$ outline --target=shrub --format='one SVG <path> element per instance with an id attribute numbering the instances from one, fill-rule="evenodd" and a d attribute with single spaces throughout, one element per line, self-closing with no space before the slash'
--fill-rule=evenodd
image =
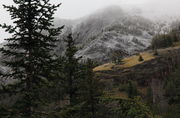
<path id="1" fill-rule="evenodd" d="M 138 61 L 140 61 L 140 62 L 145 60 L 143 58 L 140 54 L 139 57 Z"/>

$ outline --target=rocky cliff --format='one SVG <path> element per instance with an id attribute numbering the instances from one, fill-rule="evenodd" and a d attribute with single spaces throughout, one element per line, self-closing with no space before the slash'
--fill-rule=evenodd
<path id="1" fill-rule="evenodd" d="M 123 10 L 119 7 L 115 6 L 111 7 L 109 7 L 105 9 L 98 11 L 97 12 L 78 20 L 74 21 L 74 25 L 73 23 L 69 21 L 65 22 L 65 21 L 58 20 L 57 19 L 55 23 L 59 25 L 65 23 L 63 24 L 67 24 L 67 26 L 72 28 L 73 35 L 77 45 L 80 49 L 77 54 L 77 56 L 82 56 L 84 59 L 89 58 L 99 62 L 106 62 L 110 61 L 113 54 L 118 51 L 119 52 L 123 53 L 122 57 L 123 56 L 131 55 L 138 52 L 142 51 L 146 49 L 150 46 L 152 37 L 154 36 L 155 32 L 155 24 L 149 20 L 139 15 L 133 15 Z M 63 53 L 64 49 L 63 48 L 62 41 L 60 41 L 59 44 L 59 51 L 57 48 L 57 53 Z M 70 22 L 70 25 L 68 25 L 68 22 Z"/>

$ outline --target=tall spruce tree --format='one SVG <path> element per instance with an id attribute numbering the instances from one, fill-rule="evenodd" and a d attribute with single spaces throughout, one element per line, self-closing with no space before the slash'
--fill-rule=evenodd
<path id="1" fill-rule="evenodd" d="M 75 41 L 72 36 L 72 33 L 70 33 L 65 40 L 65 41 L 67 44 L 67 48 L 65 54 L 65 66 L 64 71 L 66 72 L 64 72 L 66 77 L 65 82 L 66 80 L 65 84 L 66 82 L 67 93 L 69 97 L 69 104 L 71 105 L 75 105 L 77 100 L 76 94 L 78 87 L 78 79 L 79 73 L 78 75 L 79 68 L 79 64 L 78 62 L 79 60 L 80 59 L 75 57 L 76 52 L 78 51 L 76 46 L 75 45 Z"/>
<path id="2" fill-rule="evenodd" d="M 102 104 L 100 102 L 101 98 L 103 94 L 103 85 L 95 76 L 94 72 L 93 71 L 94 66 L 95 68 L 93 61 L 88 59 L 86 63 L 85 61 L 84 68 L 82 71 L 82 74 L 83 72 L 84 76 L 82 76 L 80 83 L 79 98 L 79 102 L 84 103 L 82 107 L 81 115 L 84 117 L 89 118 L 95 118 L 102 117 L 102 113 L 103 114 L 101 110 L 102 110 Z"/>
<path id="3" fill-rule="evenodd" d="M 61 4 L 54 5 L 50 3 L 50 0 L 12 0 L 17 5 L 13 6 L 4 6 L 10 14 L 14 24 L 13 26 L 4 24 L 0 26 L 5 29 L 5 31 L 10 33 L 12 36 L 11 38 L 5 39 L 8 43 L 0 50 L 3 55 L 10 59 L 3 61 L 5 65 L 11 68 L 11 72 L 6 74 L 2 75 L 2 77 L 10 80 L 14 80 L 16 82 L 7 85 L 3 87 L 8 93 L 16 94 L 18 97 L 13 106 L 9 109 L 4 110 L 2 111 L 6 111 L 6 116 L 14 118 L 14 117 L 23 118 L 36 118 L 41 117 L 42 113 L 41 111 L 37 111 L 37 107 L 43 102 L 39 96 L 38 89 L 45 83 L 46 77 L 43 72 L 50 73 L 52 58 L 51 52 L 52 52 L 54 47 L 57 40 L 56 36 L 58 35 L 63 27 L 53 28 L 53 22 L 54 16 L 53 18 L 54 13 Z M 0 117 L 6 117 L 2 116 L 2 112 Z"/>

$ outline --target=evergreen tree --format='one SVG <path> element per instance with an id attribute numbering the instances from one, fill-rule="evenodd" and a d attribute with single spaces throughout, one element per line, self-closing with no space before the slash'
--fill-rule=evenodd
<path id="1" fill-rule="evenodd" d="M 58 109 L 62 106 L 58 105 L 59 103 L 60 105 L 60 101 L 65 99 L 66 93 L 64 86 L 65 82 L 65 76 L 63 68 L 64 70 L 64 61 L 65 61 L 64 57 L 58 57 L 54 62 L 53 71 L 50 71 L 52 72 L 47 74 L 49 75 L 48 78 L 52 81 L 48 81 L 49 85 L 48 86 L 44 86 L 41 90 L 42 95 L 40 96 L 44 98 L 49 102 L 51 103 L 55 103 L 57 104 L 56 108 L 57 109 Z"/>
<path id="2" fill-rule="evenodd" d="M 143 58 L 142 55 L 139 55 L 139 59 L 137 60 L 140 62 L 145 60 Z"/>
<path id="3" fill-rule="evenodd" d="M 82 74 L 83 72 L 84 76 L 81 81 L 80 84 L 80 97 L 79 99 L 81 103 L 85 103 L 84 104 L 82 108 L 82 115 L 88 118 L 96 118 L 100 117 L 103 113 L 101 113 L 102 105 L 101 103 L 100 105 L 100 101 L 103 94 L 103 88 L 102 83 L 98 80 L 100 79 L 95 78 L 95 75 L 93 71 L 94 64 L 93 61 L 89 60 L 88 60 L 85 65 Z"/>
<path id="4" fill-rule="evenodd" d="M 71 33 L 67 36 L 67 40 L 66 38 L 65 41 L 67 44 L 67 48 L 65 54 L 65 63 L 64 70 L 66 81 L 65 79 L 67 93 L 69 97 L 69 99 L 70 105 L 74 105 L 75 104 L 77 100 L 76 98 L 76 94 L 78 87 L 78 79 L 79 73 L 78 75 L 79 67 L 79 63 L 78 65 L 79 58 L 76 58 L 75 55 L 78 50 L 77 49 L 75 45 L 75 40 L 73 38 Z"/>
<path id="5" fill-rule="evenodd" d="M 128 86 L 128 91 L 127 89 L 128 97 L 131 98 L 135 98 L 133 97 L 137 96 L 138 92 L 137 87 L 136 88 L 135 83 L 134 85 L 132 81 L 129 81 Z"/>
<path id="6" fill-rule="evenodd" d="M 8 93 L 13 93 L 18 97 L 15 103 L 11 108 L 11 110 L 7 109 L 8 113 L 12 118 L 17 116 L 19 118 L 36 118 L 41 117 L 43 113 L 41 111 L 37 111 L 38 106 L 43 102 L 39 96 L 39 91 L 38 93 L 39 88 L 46 83 L 47 79 L 47 75 L 44 73 L 50 73 L 52 65 L 52 56 L 51 54 L 57 40 L 55 36 L 59 35 L 59 33 L 63 27 L 53 28 L 53 22 L 54 16 L 53 18 L 54 13 L 61 4 L 56 5 L 50 4 L 49 0 L 12 0 L 17 6 L 4 6 L 10 14 L 12 19 L 14 23 L 14 26 L 4 24 L 0 26 L 12 35 L 12 38 L 5 39 L 8 43 L 0 50 L 2 54 L 10 59 L 4 61 L 5 65 L 11 68 L 11 73 L 5 74 L 1 76 L 10 80 L 14 80 L 16 82 L 10 84 L 3 87 Z M 5 117 L 4 115 L 0 117 Z"/>
<path id="7" fill-rule="evenodd" d="M 103 89 L 102 82 L 101 84 L 97 78 L 96 80 L 93 70 L 92 71 L 94 63 L 92 61 L 88 60 L 87 62 L 83 62 L 81 63 L 75 62 L 79 65 L 73 64 L 74 68 L 74 69 L 68 67 L 72 67 L 70 66 L 66 66 L 65 71 L 68 74 L 66 74 L 67 87 L 67 93 L 70 98 L 71 96 L 73 97 L 69 99 L 70 103 L 68 106 L 64 107 L 61 113 L 61 117 L 66 118 L 72 117 L 73 118 L 97 118 L 103 115 L 105 113 L 101 111 L 102 109 L 102 104 L 100 103 L 101 97 L 103 93 Z M 69 72 L 70 74 L 71 69 L 75 71 L 71 72 L 71 79 L 68 75 Z M 69 82 L 72 82 L 72 86 L 69 86 Z M 70 94 L 71 91 L 75 92 L 70 96 L 71 92 Z M 68 37 L 72 37 L 70 34 Z M 70 79 L 67 78 L 68 76 Z M 71 89 L 69 88 L 72 87 Z"/>

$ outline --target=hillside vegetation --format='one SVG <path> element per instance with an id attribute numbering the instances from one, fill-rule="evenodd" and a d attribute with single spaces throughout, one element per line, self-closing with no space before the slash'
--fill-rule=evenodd
<path id="1" fill-rule="evenodd" d="M 170 97 L 164 97 L 165 93 L 164 89 L 164 83 L 166 80 L 165 78 L 170 76 L 172 75 L 168 74 L 174 72 L 178 66 L 180 62 L 180 59 L 178 55 L 180 51 L 180 47 L 179 42 L 175 42 L 171 47 L 158 49 L 154 51 L 148 51 L 128 57 L 121 59 L 120 63 L 108 63 L 94 68 L 94 71 L 98 77 L 99 78 L 101 78 L 103 82 L 104 82 L 108 89 L 106 92 L 107 96 L 110 96 L 115 98 L 128 99 L 129 93 L 131 89 L 137 91 L 133 94 L 136 96 L 140 96 L 144 98 L 144 102 L 149 103 L 153 110 L 157 108 L 161 111 L 162 109 L 166 110 L 170 107 L 172 108 L 171 104 L 168 108 L 163 106 L 169 103 L 165 102 Z M 160 114 L 160 112 L 155 111 L 154 114 L 158 114 L 160 115 L 156 117 L 170 118 L 170 113 L 168 114 Z M 177 92 L 177 91 L 173 89 L 174 84 L 171 83 L 170 88 L 168 93 L 169 93 L 173 90 Z M 172 115 L 173 113 L 171 114 L 172 118 L 179 118 L 174 116 L 179 116 L 180 115 Z M 143 61 L 139 61 L 139 60 L 140 55 L 141 57 L 142 55 Z M 133 84 L 130 90 L 130 86 L 129 82 Z M 174 106 L 173 108 L 178 108 Z M 154 105 L 152 104 L 155 103 Z M 176 113 L 177 114 L 177 110 Z"/>
<path id="2" fill-rule="evenodd" d="M 161 49 L 157 49 L 158 55 L 157 54 L 156 56 L 154 51 L 150 51 L 144 52 L 131 56 L 124 58 L 121 60 L 121 64 L 109 63 L 104 64 L 96 67 L 94 69 L 95 73 L 97 71 L 105 71 L 112 70 L 114 68 L 124 69 L 129 68 L 135 66 L 139 64 L 141 64 L 145 62 L 149 61 L 158 57 L 161 55 L 165 54 L 169 51 L 174 51 L 172 50 L 178 49 L 180 48 L 180 44 L 179 42 L 175 42 L 177 43 L 174 43 L 172 47 Z M 139 61 L 139 55 L 141 55 L 144 60 L 143 61 Z"/>
<path id="3" fill-rule="evenodd" d="M 0 45 L 0 118 L 162 118 L 179 118 L 180 114 L 180 51 L 179 34 L 178 30 L 167 33 L 165 32 L 158 34 L 154 23 L 147 19 L 139 15 L 135 15 L 125 12 L 121 8 L 113 6 L 102 10 L 81 19 L 75 20 L 61 20 L 61 22 L 56 21 L 53 16 L 58 8 L 61 4 L 53 4 L 48 0 L 13 0 L 14 5 L 4 6 L 10 14 L 14 25 L 0 24 L 0 28 L 11 34 L 10 38 L 4 39 L 7 41 L 4 45 Z M 58 28 L 52 23 L 57 23 Z M 62 22 L 65 25 L 61 26 Z"/>

